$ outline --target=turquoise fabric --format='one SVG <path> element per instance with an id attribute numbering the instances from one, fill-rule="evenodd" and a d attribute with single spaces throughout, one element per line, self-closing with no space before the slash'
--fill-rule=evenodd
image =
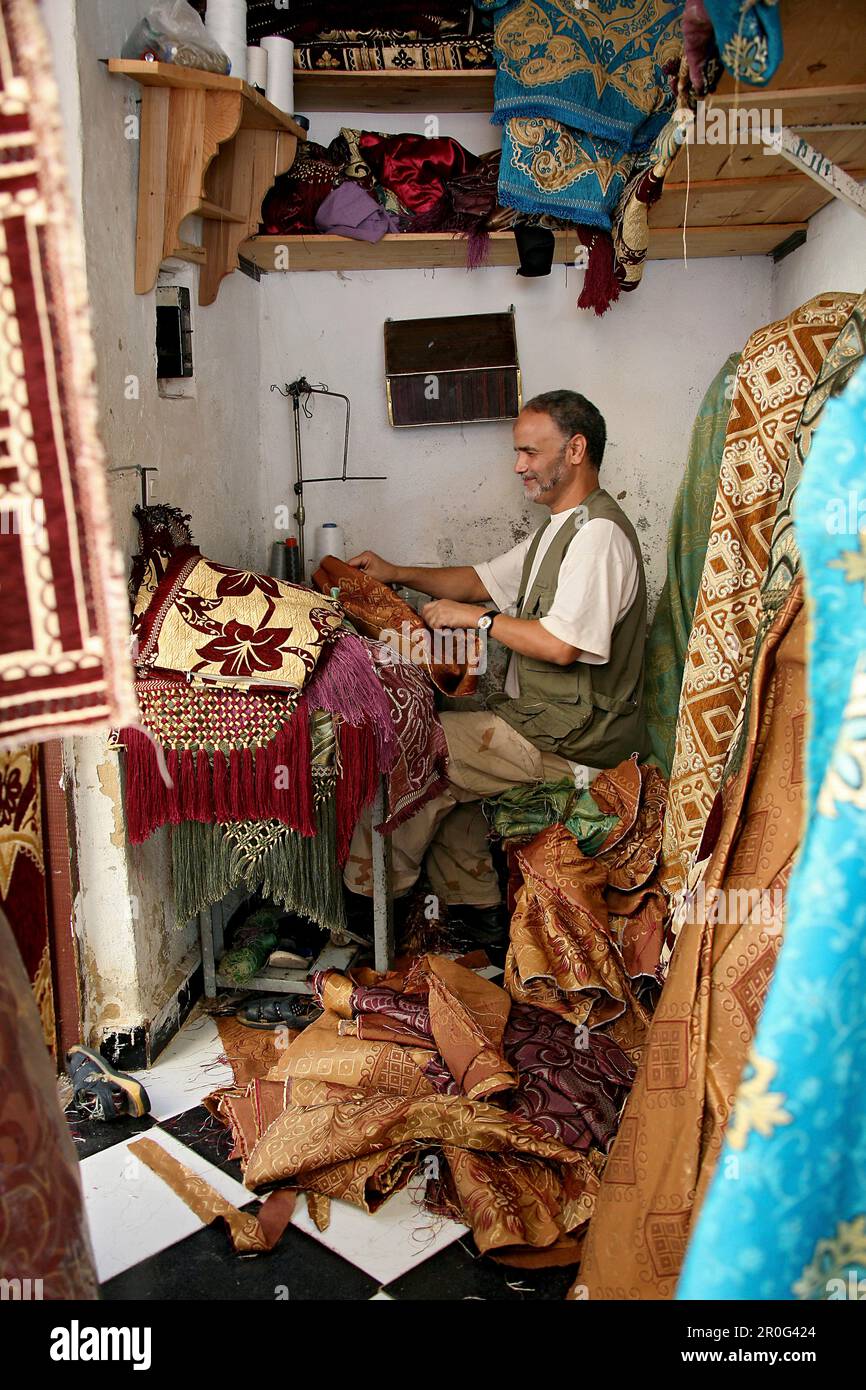
<path id="1" fill-rule="evenodd" d="M 725 68 L 741 81 L 758 86 L 767 84 L 775 73 L 783 57 L 782 25 L 777 0 L 704 0 L 705 8 L 713 27 L 720 56 Z"/>
<path id="2" fill-rule="evenodd" d="M 866 366 L 863 362 L 842 396 L 828 402 L 807 458 L 793 513 L 811 618 L 807 677 L 809 702 L 804 837 L 789 889 L 785 938 L 716 1173 L 691 1242 L 677 1296 L 682 1299 L 845 1299 L 866 1297 L 866 779 L 866 473 Z"/>
<path id="3" fill-rule="evenodd" d="M 575 6 L 572 0 L 475 0 L 477 9 L 495 18 L 494 47 L 497 69 L 492 123 L 504 126 L 499 185 L 499 204 L 529 215 L 546 215 L 586 226 L 611 229 L 611 216 L 634 168 L 636 153 L 648 148 L 666 124 L 675 99 L 670 76 L 678 67 L 681 40 L 680 21 L 686 0 L 588 0 L 587 6 Z"/>
<path id="4" fill-rule="evenodd" d="M 657 0 L 650 6 L 643 0 L 590 0 L 585 8 L 576 7 L 572 0 L 475 0 L 476 7 L 495 16 L 494 44 L 497 67 L 494 123 L 503 124 L 512 117 L 544 117 L 615 143 L 624 150 L 646 149 L 663 127 L 673 100 L 663 65 L 675 58 L 685 0 Z"/>

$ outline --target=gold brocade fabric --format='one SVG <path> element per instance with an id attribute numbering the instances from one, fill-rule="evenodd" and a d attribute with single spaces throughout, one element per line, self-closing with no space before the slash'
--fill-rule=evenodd
<path id="1" fill-rule="evenodd" d="M 768 566 L 772 536 L 794 436 L 806 398 L 829 351 L 858 299 L 856 295 L 829 293 L 815 297 L 783 319 L 757 330 L 746 344 L 739 365 L 728 424 L 708 545 L 685 663 L 663 841 L 663 883 L 671 895 L 682 888 L 722 776 L 725 760 L 747 689 L 761 607 L 760 590 Z"/>
<path id="2" fill-rule="evenodd" d="M 219 1219 L 225 1220 L 235 1252 L 242 1254 L 260 1254 L 272 1250 L 282 1236 L 292 1216 L 297 1199 L 297 1192 L 286 1189 L 271 1194 L 263 1204 L 258 1215 L 243 1212 L 224 1199 L 201 1177 L 176 1159 L 154 1140 L 143 1138 L 129 1145 L 130 1152 L 162 1179 L 206 1226 Z"/>
<path id="3" fill-rule="evenodd" d="M 636 1061 L 650 1017 L 637 998 L 610 930 L 608 910 L 604 895 L 608 875 L 604 865 L 583 855 L 572 835 L 558 824 L 543 833 L 516 855 L 524 880 L 511 921 L 511 943 L 506 960 L 505 985 L 514 999 L 556 1012 L 577 1026 L 593 1027 L 609 1023 L 608 1034 Z"/>
<path id="4" fill-rule="evenodd" d="M 416 612 L 390 588 L 334 557 L 326 556 L 313 576 L 313 581 L 324 594 L 339 589 L 339 601 L 354 626 L 366 637 L 388 641 L 404 662 L 422 667 L 440 691 L 452 697 L 473 695 L 477 689 L 480 648 L 476 633 L 466 633 L 466 660 L 436 660 L 430 630 Z"/>
<path id="5" fill-rule="evenodd" d="M 297 1080 L 292 1083 L 292 1103 L 272 1124 L 252 1152 L 245 1174 L 245 1183 L 254 1189 L 285 1180 L 328 1196 L 343 1198 L 372 1211 L 418 1167 L 424 1150 L 440 1147 L 454 1186 L 463 1187 L 461 1209 L 482 1252 L 526 1246 L 551 1247 L 586 1221 L 599 1183 L 593 1160 L 544 1136 L 536 1127 L 513 1117 L 493 1104 L 450 1096 L 410 1097 L 372 1093 L 312 1080 Z M 507 1173 L 510 1192 L 497 1179 Z"/>
<path id="6" fill-rule="evenodd" d="M 804 656 L 806 615 L 799 581 L 786 599 L 757 656 L 751 682 L 744 749 L 717 802 L 702 845 L 704 876 L 690 885 L 690 918 L 683 922 L 667 980 L 651 1025 L 642 1062 L 607 1163 L 596 1212 L 590 1225 L 580 1275 L 580 1297 L 615 1299 L 665 1299 L 673 1296 L 692 1226 L 715 1166 L 734 1099 L 781 943 L 785 893 L 799 841 L 803 803 L 803 749 L 806 708 Z"/>

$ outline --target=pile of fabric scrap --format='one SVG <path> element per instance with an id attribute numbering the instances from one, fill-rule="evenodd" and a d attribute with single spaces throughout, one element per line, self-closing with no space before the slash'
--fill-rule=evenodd
<path id="1" fill-rule="evenodd" d="M 138 695 L 142 724 L 122 731 L 126 755 L 126 817 L 131 842 L 140 844 L 164 824 L 171 827 L 176 914 L 183 923 L 240 884 L 336 932 L 346 926 L 340 873 L 360 811 L 373 800 L 382 775 L 388 776 L 387 830 L 412 814 L 443 784 L 448 752 L 424 674 L 346 628 L 340 604 L 307 588 L 209 562 L 194 547 L 185 516 L 164 507 L 139 511 L 143 548 L 134 565 Z"/>
<path id="2" fill-rule="evenodd" d="M 429 137 L 413 133 L 387 134 L 345 127 L 327 148 L 310 140 L 301 145 L 291 171 L 279 177 L 263 202 L 261 230 L 266 234 L 339 234 L 375 242 L 391 231 L 450 232 L 468 237 L 469 264 L 484 260 L 488 232 L 509 226 L 514 215 L 497 205 L 500 151 L 476 157 L 450 136 Z"/>
<path id="3" fill-rule="evenodd" d="M 513 998 L 549 1009 L 577 1027 L 604 1024 L 634 1062 L 639 1059 L 655 997 L 668 903 L 657 878 L 666 801 L 666 784 L 657 767 L 639 766 L 635 757 L 596 777 L 589 791 L 566 798 L 567 784 L 522 789 L 488 801 L 484 806 L 509 854 L 513 907 L 506 971 L 506 984 Z M 526 840 L 542 820 L 547 827 Z"/>
<path id="4" fill-rule="evenodd" d="M 395 71 L 399 72 L 473 70 L 493 67 L 492 38 L 479 23 L 468 0 L 376 0 L 365 4 L 360 28 L 358 5 L 341 0 L 292 0 L 291 6 L 281 9 L 268 0 L 250 0 L 247 13 L 248 42 L 257 43 L 269 35 L 279 34 L 295 41 L 295 66 L 298 70 L 333 72 Z"/>
<path id="5" fill-rule="evenodd" d="M 426 1178 L 425 1203 L 430 1211 L 468 1224 L 480 1251 L 521 1266 L 575 1264 L 620 1110 L 635 1074 L 632 1062 L 607 1031 L 576 1028 L 546 1009 L 513 1001 L 505 990 L 448 957 L 428 954 L 383 977 L 362 969 L 350 977 L 331 970 L 314 976 L 314 987 L 325 1012 L 281 1054 L 263 1077 L 215 1092 L 204 1104 L 231 1129 L 250 1189 L 286 1188 L 315 1193 L 320 1220 L 327 1221 L 326 1199 L 340 1198 L 373 1213 L 392 1194 L 423 1174 Z"/>

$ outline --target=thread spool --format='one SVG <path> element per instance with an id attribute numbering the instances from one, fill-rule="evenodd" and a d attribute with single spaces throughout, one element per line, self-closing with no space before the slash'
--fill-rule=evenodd
<path id="1" fill-rule="evenodd" d="M 245 80 L 247 68 L 247 17 L 246 0 L 209 0 L 205 22 L 207 31 L 229 58 L 231 63 L 231 76 Z"/>
<path id="2" fill-rule="evenodd" d="M 293 114 L 294 106 L 293 80 L 294 76 L 294 43 L 280 36 L 269 36 L 262 40 L 261 47 L 267 52 L 268 60 L 267 85 L 267 100 L 286 114 Z"/>
<path id="3" fill-rule="evenodd" d="M 247 82 L 262 94 L 266 96 L 267 86 L 268 56 L 266 49 L 256 45 L 247 47 Z"/>
<path id="4" fill-rule="evenodd" d="M 327 556 L 332 556 L 343 561 L 346 559 L 344 534 L 342 528 L 333 522 L 327 522 L 322 525 L 316 533 L 315 556 L 318 563 Z"/>

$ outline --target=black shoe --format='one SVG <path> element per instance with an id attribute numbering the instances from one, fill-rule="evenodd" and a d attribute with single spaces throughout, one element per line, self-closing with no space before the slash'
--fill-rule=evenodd
<path id="1" fill-rule="evenodd" d="M 491 907 L 479 907 L 468 905 L 448 905 L 448 920 L 449 930 L 469 939 L 474 946 L 487 950 L 489 955 L 492 951 L 504 955 L 509 943 L 509 930 L 510 920 L 505 904 L 501 903 Z"/>

